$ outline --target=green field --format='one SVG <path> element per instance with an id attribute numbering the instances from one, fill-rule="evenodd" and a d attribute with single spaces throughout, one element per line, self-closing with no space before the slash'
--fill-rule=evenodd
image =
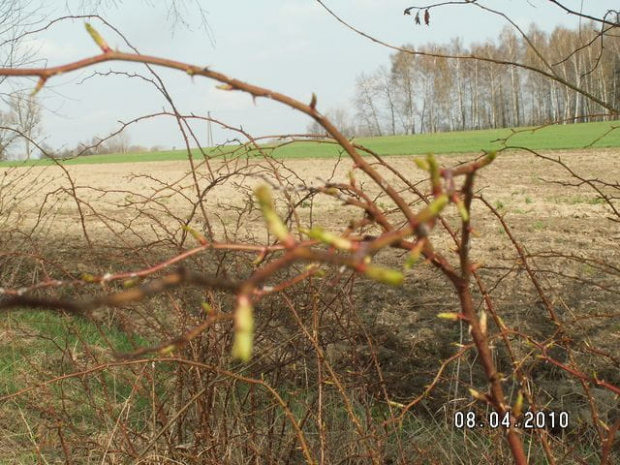
<path id="1" fill-rule="evenodd" d="M 480 152 L 484 150 L 500 149 L 504 146 L 513 147 L 521 146 L 536 150 L 562 150 L 581 149 L 589 147 L 598 148 L 620 147 L 620 121 L 562 125 L 556 125 L 535 129 L 530 128 L 485 130 L 399 136 L 389 136 L 369 138 L 357 138 L 353 141 L 383 155 L 401 155 L 424 154 L 431 152 L 439 154 Z M 183 150 L 170 151 L 86 156 L 67 160 L 65 164 L 126 163 L 137 162 L 183 160 L 187 158 L 187 151 Z M 266 146 L 266 150 L 278 158 L 309 158 L 336 157 L 342 150 L 337 146 L 329 143 L 307 142 L 299 142 L 278 147 Z M 239 153 L 251 156 L 260 156 L 256 150 L 248 151 L 231 146 L 202 150 L 210 156 L 220 156 L 224 153 Z M 2 162 L 0 166 L 14 166 L 38 164 L 51 164 L 50 159 L 26 162 Z M 200 151 L 196 149 L 192 152 L 197 158 L 202 158 Z M 503 141 L 512 135 L 509 140 Z"/>

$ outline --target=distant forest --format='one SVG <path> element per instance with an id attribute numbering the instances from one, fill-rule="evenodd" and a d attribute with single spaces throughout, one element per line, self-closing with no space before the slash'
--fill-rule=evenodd
<path id="1" fill-rule="evenodd" d="M 458 38 L 445 45 L 428 44 L 418 48 L 408 45 L 401 47 L 416 53 L 397 52 L 391 56 L 391 67 L 382 66 L 372 73 L 357 76 L 355 108 L 355 124 L 345 121 L 341 112 L 335 111 L 330 116 L 351 135 L 370 136 L 540 125 L 552 122 L 573 123 L 608 119 L 609 112 L 589 98 L 560 82 L 572 84 L 602 101 L 617 104 L 620 99 L 620 36 L 604 35 L 592 22 L 574 30 L 559 26 L 549 34 L 532 25 L 524 38 L 508 27 L 495 39 L 465 47 Z M 526 68 L 532 66 L 558 79 L 554 79 Z M 454 56 L 484 58 L 480 59 L 449 59 Z M 509 65 L 516 62 L 523 66 Z"/>

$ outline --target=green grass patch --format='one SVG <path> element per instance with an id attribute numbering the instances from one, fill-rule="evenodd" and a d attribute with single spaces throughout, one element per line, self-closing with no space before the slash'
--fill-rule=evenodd
<path id="1" fill-rule="evenodd" d="M 510 147 L 525 147 L 535 150 L 564 150 L 581 149 L 589 147 L 598 148 L 620 147 L 620 121 L 561 125 L 553 125 L 542 128 L 495 129 L 457 132 L 365 138 L 357 138 L 352 141 L 382 155 L 417 155 L 431 152 L 436 154 L 473 153 Z M 290 143 L 279 147 L 266 145 L 263 150 L 277 158 L 289 159 L 304 158 L 333 158 L 345 153 L 342 148 L 335 144 L 310 141 Z M 149 162 L 187 160 L 187 150 L 101 155 L 88 156 L 65 160 L 65 165 L 82 164 Z M 252 157 L 262 156 L 257 150 L 251 150 L 237 146 L 229 146 L 217 148 L 206 148 L 202 151 L 210 157 L 241 155 Z M 49 165 L 55 162 L 48 160 L 37 160 L 25 162 L 2 162 L 0 166 Z M 198 149 L 194 149 L 191 154 L 199 159 L 204 156 Z"/>
<path id="2" fill-rule="evenodd" d="M 108 154 L 85 156 L 63 160 L 63 165 L 94 164 L 125 163 L 151 162 L 166 161 L 176 161 L 187 160 L 188 156 L 186 150 L 173 150 L 171 151 L 151 152 L 116 154 Z M 55 164 L 55 160 L 43 159 L 41 160 L 19 161 L 1 162 L 0 166 L 47 166 Z M 217 156 L 221 154 L 221 151 L 217 149 L 203 149 L 208 156 Z M 199 149 L 194 149 L 191 154 L 201 160 L 203 156 Z"/>
<path id="3" fill-rule="evenodd" d="M 110 325 L 44 311 L 27 310 L 6 313 L 0 321 L 0 331 L 5 335 L 0 342 L 0 396 L 7 396 L 29 388 L 35 388 L 10 399 L 3 407 L 3 414 L 17 441 L 24 447 L 29 447 L 27 429 L 46 423 L 41 418 L 41 409 L 49 409 L 70 422 L 74 428 L 65 434 L 79 443 L 81 435 L 87 436 L 103 431 L 130 407 L 131 414 L 125 419 L 130 428 L 143 429 L 153 418 L 153 396 L 165 400 L 171 391 L 169 379 L 174 375 L 173 367 L 157 366 L 157 370 L 148 368 L 150 377 L 140 377 L 142 367 L 120 366 L 95 369 L 87 375 L 63 377 L 114 360 L 110 351 L 129 352 L 140 346 L 150 345 L 146 339 L 126 333 Z M 0 450 L 0 462 L 4 463 Z"/>
<path id="4" fill-rule="evenodd" d="M 136 345 L 147 346 L 147 342 L 141 339 L 132 341 L 126 334 L 115 329 L 99 327 L 87 320 L 69 317 L 43 311 L 10 312 L 2 320 L 2 328 L 13 335 L 12 339 L 0 345 L 0 394 L 8 394 L 24 387 L 23 382 L 25 374 L 33 370 L 32 361 L 42 362 L 41 371 L 60 372 L 74 368 L 67 365 L 66 355 L 70 352 L 77 356 L 84 356 L 86 348 L 93 349 L 109 349 L 119 352 L 132 352 Z"/>

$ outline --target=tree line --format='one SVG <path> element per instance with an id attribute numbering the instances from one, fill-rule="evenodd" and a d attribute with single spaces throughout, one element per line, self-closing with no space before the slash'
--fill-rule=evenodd
<path id="1" fill-rule="evenodd" d="M 559 25 L 549 34 L 532 25 L 522 37 L 507 26 L 497 38 L 465 46 L 459 38 L 442 45 L 428 44 L 416 48 L 408 44 L 391 56 L 390 67 L 382 66 L 373 72 L 357 76 L 355 97 L 356 125 L 341 121 L 347 132 L 362 136 L 372 136 L 541 125 L 552 122 L 573 123 L 618 118 L 586 95 L 540 73 L 529 71 L 527 67 L 537 68 L 616 107 L 620 104 L 620 36 L 606 33 L 591 23 L 574 30 Z"/>

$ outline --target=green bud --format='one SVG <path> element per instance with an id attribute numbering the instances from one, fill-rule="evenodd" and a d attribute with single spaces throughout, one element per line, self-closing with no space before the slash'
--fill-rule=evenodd
<path id="1" fill-rule="evenodd" d="M 319 227 L 315 227 L 310 230 L 302 230 L 302 233 L 306 234 L 309 238 L 315 239 L 341 250 L 350 250 L 354 247 L 351 241 L 347 239 L 334 234 L 330 232 L 326 231 Z"/>
<path id="2" fill-rule="evenodd" d="M 428 206 L 419 213 L 418 212 L 417 218 L 420 223 L 426 223 L 437 217 L 448 203 L 449 199 L 446 194 L 442 194 L 431 202 Z"/>
<path id="3" fill-rule="evenodd" d="M 279 240 L 284 242 L 289 240 L 289 233 L 287 227 L 276 213 L 271 193 L 268 187 L 263 185 L 256 188 L 254 192 L 258 200 L 264 218 L 271 233 L 279 239 Z"/>
<path id="4" fill-rule="evenodd" d="M 420 252 L 416 253 L 412 251 L 408 256 L 405 262 L 404 266 L 405 270 L 410 270 L 418 261 L 420 257 Z"/>
<path id="5" fill-rule="evenodd" d="M 207 245 L 208 242 L 204 236 L 194 229 L 188 225 L 184 225 L 183 224 L 182 229 L 191 234 L 194 239 L 202 245 Z"/>
<path id="6" fill-rule="evenodd" d="M 90 24 L 86 22 L 85 26 L 87 30 L 91 37 L 104 53 L 108 53 L 112 50 L 96 29 Z"/>
<path id="7" fill-rule="evenodd" d="M 165 356 L 172 355 L 173 353 L 177 348 L 178 347 L 174 344 L 170 344 L 160 349 L 159 352 L 160 355 Z"/>
<path id="8" fill-rule="evenodd" d="M 141 280 L 140 276 L 123 281 L 123 287 L 126 288 L 131 288 L 137 285 Z"/>
<path id="9" fill-rule="evenodd" d="M 484 401 L 486 402 L 488 400 L 486 395 L 472 388 L 470 388 L 469 391 L 470 395 L 476 399 L 480 401 Z"/>
<path id="10" fill-rule="evenodd" d="M 522 392 L 523 391 L 519 390 L 517 396 L 517 398 L 512 410 L 513 414 L 515 418 L 519 418 L 521 415 L 524 401 L 524 397 Z"/>
<path id="11" fill-rule="evenodd" d="M 416 264 L 418 260 L 410 254 L 407 258 L 404 264 L 404 269 L 406 270 L 410 270 Z"/>
<path id="12" fill-rule="evenodd" d="M 237 359 L 243 362 L 248 362 L 251 358 L 253 347 L 253 338 L 254 326 L 253 309 L 248 296 L 240 296 L 238 300 L 238 306 L 234 314 L 235 332 L 232 353 L 233 358 Z"/>
<path id="13" fill-rule="evenodd" d="M 436 314 L 437 318 L 454 321 L 457 321 L 461 318 L 459 313 L 451 312 L 443 312 Z"/>
<path id="14" fill-rule="evenodd" d="M 405 405 L 401 403 L 390 400 L 388 400 L 387 403 L 391 406 L 401 408 L 406 408 L 406 405 Z"/>
<path id="15" fill-rule="evenodd" d="M 91 283 L 96 282 L 97 280 L 94 275 L 93 275 L 89 273 L 82 273 L 80 277 L 80 279 L 86 282 Z"/>
<path id="16" fill-rule="evenodd" d="M 420 257 L 424 247 L 425 243 L 422 239 L 415 244 L 405 262 L 404 266 L 405 270 L 411 269 L 418 261 Z"/>
<path id="17" fill-rule="evenodd" d="M 440 187 L 440 172 L 438 163 L 433 154 L 427 154 L 427 161 L 429 166 L 429 170 L 431 177 L 431 182 L 434 189 Z"/>
<path id="18" fill-rule="evenodd" d="M 206 302 L 202 302 L 201 305 L 201 306 L 204 311 L 206 315 L 210 315 L 213 313 L 213 309 L 211 305 L 210 304 Z"/>
<path id="19" fill-rule="evenodd" d="M 485 159 L 487 160 L 487 163 L 490 163 L 494 161 L 498 155 L 496 151 L 491 151 L 486 153 Z"/>
<path id="20" fill-rule="evenodd" d="M 397 286 L 402 284 L 404 280 L 404 274 L 400 271 L 390 269 L 376 266 L 369 265 L 365 270 L 364 273 L 370 278 L 380 282 L 394 286 Z"/>
<path id="21" fill-rule="evenodd" d="M 461 217 L 464 222 L 468 222 L 469 220 L 469 212 L 468 212 L 462 199 L 456 196 L 455 203 L 458 211 Z"/>
<path id="22" fill-rule="evenodd" d="M 425 160 L 420 158 L 416 158 L 415 160 L 414 158 L 414 162 L 417 166 L 417 167 L 421 169 L 421 170 L 428 171 L 430 170 L 430 166 L 428 162 Z"/>

